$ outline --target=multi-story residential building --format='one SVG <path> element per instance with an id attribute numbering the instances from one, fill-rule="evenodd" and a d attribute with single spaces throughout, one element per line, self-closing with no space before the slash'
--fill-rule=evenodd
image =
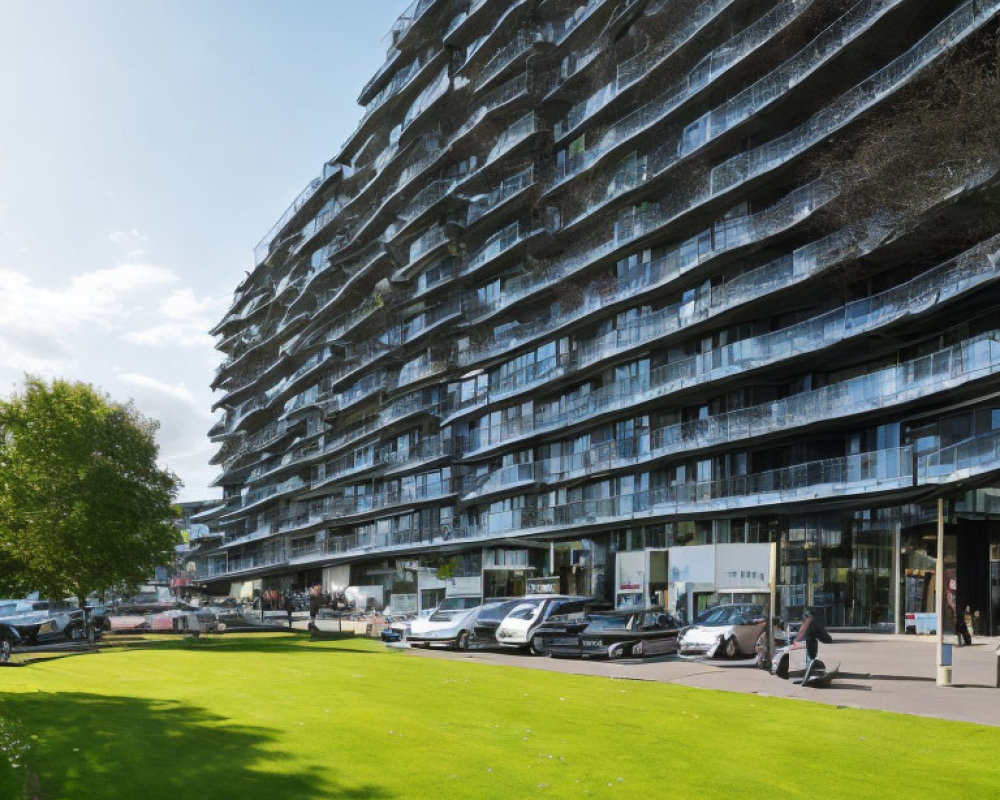
<path id="1" fill-rule="evenodd" d="M 419 0 L 396 23 L 385 63 L 361 90 L 358 127 L 257 246 L 254 266 L 215 332 L 226 358 L 215 380 L 222 416 L 212 429 L 225 503 L 207 516 L 222 539 L 195 554 L 199 579 L 224 592 L 236 582 L 382 586 L 386 597 L 416 594 L 429 570 L 464 579 L 487 596 L 513 595 L 539 577 L 564 590 L 615 598 L 617 552 L 680 547 L 778 542 L 783 606 L 818 606 L 833 626 L 897 625 L 904 611 L 931 608 L 928 576 L 941 567 L 951 579 L 949 600 L 982 611 L 983 626 L 996 628 L 1000 603 L 1000 493 L 1000 256 L 995 53 L 999 0 Z M 941 563 L 935 544 L 937 498 L 946 497 L 947 546 Z M 674 569 L 670 581 L 711 582 Z"/>

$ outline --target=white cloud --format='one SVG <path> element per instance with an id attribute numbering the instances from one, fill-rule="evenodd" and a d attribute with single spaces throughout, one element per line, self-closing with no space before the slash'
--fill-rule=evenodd
<path id="1" fill-rule="evenodd" d="M 206 412 L 193 393 L 183 384 L 171 384 L 157 379 L 153 377 L 134 372 L 128 372 L 118 375 L 122 380 L 128 383 L 150 389 L 184 401 L 189 403 L 201 412 Z"/>
<path id="2" fill-rule="evenodd" d="M 147 241 L 147 237 L 134 228 L 126 231 L 121 230 L 112 232 L 108 235 L 108 239 L 115 244 L 134 244 Z"/>
<path id="3" fill-rule="evenodd" d="M 223 297 L 206 297 L 199 299 L 190 288 L 182 288 L 158 300 L 155 314 L 165 321 L 141 330 L 134 330 L 124 334 L 123 339 L 134 344 L 154 346 L 213 347 L 213 339 L 207 332 L 223 314 L 228 304 L 228 299 Z"/>

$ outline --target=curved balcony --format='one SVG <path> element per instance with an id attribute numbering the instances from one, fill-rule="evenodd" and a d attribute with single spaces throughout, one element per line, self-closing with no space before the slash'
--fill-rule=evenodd
<path id="1" fill-rule="evenodd" d="M 499 259 L 515 250 L 523 243 L 541 234 L 541 230 L 522 231 L 522 223 L 518 221 L 505 227 L 489 238 L 481 248 L 462 266 L 460 275 L 470 275 L 481 270 Z"/>
<path id="2" fill-rule="evenodd" d="M 597 93 L 569 110 L 565 123 L 555 125 L 554 136 L 557 142 L 580 130 L 581 126 L 593 118 L 685 46 L 724 10 L 733 4 L 733 0 L 710 0 L 699 7 L 685 26 L 668 38 L 662 39 L 618 66 L 615 79 Z M 766 43 L 802 14 L 814 0 L 783 0 L 750 25 L 702 58 L 691 71 L 669 89 L 659 94 L 659 98 L 685 98 L 698 92 Z"/>
<path id="3" fill-rule="evenodd" d="M 508 205 L 508 201 L 522 194 L 529 188 L 535 184 L 535 169 L 533 165 L 505 179 L 487 193 L 469 198 L 469 204 L 467 214 L 467 225 L 471 225 L 479 220 Z"/>
<path id="4" fill-rule="evenodd" d="M 663 287 L 720 255 L 767 239 L 788 230 L 836 196 L 834 186 L 822 181 L 817 181 L 794 191 L 771 207 L 755 214 L 727 221 L 695 236 L 643 267 L 643 274 L 623 281 L 616 281 L 604 291 L 590 294 L 579 308 L 551 320 L 543 320 L 520 324 L 506 331 L 503 342 L 490 342 L 459 354 L 458 364 L 465 366 L 500 355 L 541 336 L 552 333 L 597 311 Z M 476 322 L 488 315 L 495 314 L 544 289 L 558 284 L 592 260 L 588 258 L 581 262 L 572 259 L 547 270 L 545 276 L 533 281 L 523 281 L 518 291 L 510 291 L 493 303 L 483 304 L 470 297 L 465 308 L 469 322 Z M 792 267 L 794 276 L 802 280 L 817 269 L 817 254 L 813 254 L 811 268 L 807 265 L 805 249 Z M 751 272 L 754 278 L 776 280 L 772 269 L 765 273 Z M 596 249 L 607 252 L 618 245 L 613 241 Z M 749 299 L 745 286 L 739 282 L 741 300 Z M 833 250 L 839 254 L 846 248 L 847 242 L 840 242 Z M 831 263 L 824 249 L 824 266 Z M 782 280 L 786 272 L 782 267 L 778 281 Z"/>
<path id="5" fill-rule="evenodd" d="M 538 508 L 480 514 L 480 524 L 471 527 L 479 536 L 520 535 L 628 522 L 698 517 L 708 514 L 735 513 L 770 506 L 818 508 L 826 504 L 833 505 L 862 496 L 904 492 L 914 487 L 911 448 L 901 447 L 802 463 L 793 466 L 723 479 L 687 482 L 652 490 L 621 494 L 597 500 L 584 500 Z"/>
<path id="6" fill-rule="evenodd" d="M 891 10 L 906 0 L 867 0 L 856 5 L 789 59 L 724 104 L 709 112 L 687 127 L 675 147 L 668 145 L 660 149 L 666 156 L 656 167 L 651 177 L 657 177 L 680 160 L 770 106 L 840 53 L 850 43 L 869 30 Z M 609 127 L 595 146 L 567 162 L 564 172 L 546 191 L 554 191 L 588 170 L 641 133 L 652 128 L 735 64 L 723 60 L 724 68 L 718 68 L 715 74 L 703 71 L 692 73 L 697 79 L 693 82 L 683 82 Z"/>
<path id="7" fill-rule="evenodd" d="M 275 248 L 275 239 L 278 235 L 289 223 L 298 212 L 315 194 L 323 183 L 322 178 L 318 177 L 312 180 L 295 199 L 263 238 L 255 247 L 253 252 L 255 266 L 262 264 Z"/>
<path id="8" fill-rule="evenodd" d="M 392 508 L 427 504 L 453 497 L 455 493 L 449 480 L 441 480 L 439 485 L 435 486 L 385 490 L 352 498 L 329 498 L 330 516 L 339 519 L 365 516 Z"/>
<path id="9" fill-rule="evenodd" d="M 503 47 L 495 52 L 492 58 L 486 63 L 478 74 L 475 86 L 476 92 L 481 91 L 509 72 L 539 44 L 551 42 L 549 31 L 541 30 L 522 29 Z"/>
<path id="10" fill-rule="evenodd" d="M 487 0 L 471 0 L 467 10 L 455 15 L 449 23 L 442 35 L 442 41 L 451 45 L 460 38 L 459 34 L 464 34 L 474 21 L 480 18 L 480 13 L 483 8 L 487 6 Z"/>
<path id="11" fill-rule="evenodd" d="M 400 370 L 391 384 L 391 390 L 399 390 L 445 372 L 448 368 L 448 360 L 441 358 L 437 358 L 426 354 L 406 364 Z"/>
<path id="12" fill-rule="evenodd" d="M 1000 11 L 999 0 L 968 0 L 906 52 L 841 96 L 799 127 L 765 144 L 733 157 L 713 168 L 711 175 L 711 193 L 717 194 L 786 163 L 859 117 L 866 111 L 910 82 L 927 66 L 981 28 Z M 742 116 L 748 106 L 745 99 L 738 98 L 731 100 L 732 110 L 720 111 L 720 126 L 731 127 L 730 114 Z M 714 110 L 712 121 L 713 130 L 716 123 Z"/>
<path id="13" fill-rule="evenodd" d="M 973 338 L 931 354 L 815 390 L 799 393 L 780 400 L 691 421 L 652 429 L 633 439 L 611 441 L 572 455 L 533 462 L 531 476 L 522 469 L 519 480 L 552 485 L 562 482 L 579 480 L 598 472 L 619 470 L 645 465 L 669 457 L 733 445 L 746 446 L 751 440 L 784 435 L 794 436 L 797 430 L 812 429 L 831 421 L 886 411 L 924 400 L 935 394 L 953 391 L 971 383 L 1000 375 L 1000 332 L 992 332 Z M 478 480 L 505 487 L 508 482 L 492 473 Z"/>
<path id="14" fill-rule="evenodd" d="M 608 384 L 575 402 L 562 402 L 557 413 L 547 407 L 536 411 L 534 420 L 518 420 L 507 428 L 508 435 L 519 438 L 589 420 L 604 414 L 617 413 L 653 400 L 737 374 L 768 368 L 846 342 L 856 337 L 920 315 L 1000 277 L 1000 237 L 995 237 L 901 285 L 778 331 L 745 339 L 655 368 L 647 379 Z M 626 329 L 623 336 L 615 331 L 607 340 L 584 350 L 577 362 L 590 364 L 661 339 L 659 326 Z M 487 391 L 456 407 L 447 420 L 485 410 L 495 400 Z M 545 377 L 533 382 L 525 378 L 517 388 L 518 393 L 548 381 Z M 503 441 L 502 431 L 497 439 L 491 436 L 490 449 Z"/>
<path id="15" fill-rule="evenodd" d="M 469 138 L 482 124 L 485 120 L 495 118 L 501 111 L 511 108 L 517 100 L 524 99 L 530 97 L 528 75 L 525 71 L 483 96 L 480 104 L 450 138 L 448 148 L 458 150 L 463 139 Z"/>
<path id="16" fill-rule="evenodd" d="M 587 0 L 586 4 L 578 6 L 573 13 L 563 20 L 553 37 L 554 43 L 559 46 L 563 46 L 580 31 L 592 27 L 592 20 L 596 20 L 598 12 L 609 8 L 611 4 L 608 0 Z"/>
<path id="17" fill-rule="evenodd" d="M 309 485 L 301 478 L 296 476 L 280 483 L 259 488 L 248 492 L 241 500 L 240 506 L 236 509 L 225 514 L 219 518 L 232 519 L 239 516 L 243 516 L 252 509 L 257 508 L 280 497 L 284 497 Z"/>
<path id="18" fill-rule="evenodd" d="M 333 465 L 328 465 L 323 476 L 311 482 L 309 494 L 302 496 L 307 498 L 320 490 L 327 491 L 349 479 L 365 472 L 378 470 L 380 475 L 391 475 L 426 465 L 450 455 L 451 449 L 439 436 L 428 437 L 404 451 L 390 450 L 388 446 L 374 448 L 361 462 L 354 453 L 336 460 Z"/>
<path id="19" fill-rule="evenodd" d="M 456 75 L 466 75 L 471 69 L 482 61 L 481 54 L 491 52 L 489 45 L 494 38 L 498 39 L 506 32 L 507 26 L 518 20 L 521 12 L 528 7 L 528 0 L 508 0 L 506 7 L 501 14 L 493 23 L 489 31 L 469 43 L 465 48 L 464 61 L 456 68 Z M 464 25 L 467 29 L 469 23 L 478 18 L 476 14 L 470 13 Z M 453 31 L 451 38 L 455 39 Z"/>

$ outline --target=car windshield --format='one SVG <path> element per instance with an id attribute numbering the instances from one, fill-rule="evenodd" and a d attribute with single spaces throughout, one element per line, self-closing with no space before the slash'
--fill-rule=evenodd
<path id="1" fill-rule="evenodd" d="M 709 627 L 742 624 L 747 620 L 761 615 L 761 610 L 755 607 L 747 606 L 720 606 L 708 612 L 698 624 Z"/>
<path id="2" fill-rule="evenodd" d="M 631 615 L 594 615 L 590 619 L 587 631 L 595 631 L 611 629 L 621 629 L 626 627 Z"/>
<path id="3" fill-rule="evenodd" d="M 481 604 L 481 599 L 477 597 L 450 597 L 443 600 L 437 610 L 440 611 L 452 611 L 473 609 Z"/>
<path id="4" fill-rule="evenodd" d="M 484 621 L 500 621 L 505 617 L 517 606 L 523 603 L 519 600 L 513 600 L 494 604 L 484 607 L 478 616 L 478 620 Z"/>
<path id="5" fill-rule="evenodd" d="M 429 620 L 438 622 L 449 621 L 464 616 L 476 608 L 445 608 L 441 607 L 429 617 Z"/>
<path id="6" fill-rule="evenodd" d="M 567 616 L 582 613 L 586 608 L 588 601 L 584 600 L 574 600 L 572 601 L 558 601 L 552 604 L 550 616 Z"/>
<path id="7" fill-rule="evenodd" d="M 525 620 L 532 620 L 537 614 L 540 607 L 539 602 L 521 603 L 511 611 L 508 616 L 514 619 Z"/>

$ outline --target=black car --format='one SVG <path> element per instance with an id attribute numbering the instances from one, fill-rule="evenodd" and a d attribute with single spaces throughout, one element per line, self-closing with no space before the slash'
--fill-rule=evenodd
<path id="1" fill-rule="evenodd" d="M 657 608 L 646 608 L 611 611 L 592 611 L 583 617 L 552 617 L 538 627 L 535 633 L 536 649 L 553 656 L 593 658 L 607 658 L 638 657 L 674 653 L 677 649 L 677 638 L 681 625 L 676 619 Z"/>

